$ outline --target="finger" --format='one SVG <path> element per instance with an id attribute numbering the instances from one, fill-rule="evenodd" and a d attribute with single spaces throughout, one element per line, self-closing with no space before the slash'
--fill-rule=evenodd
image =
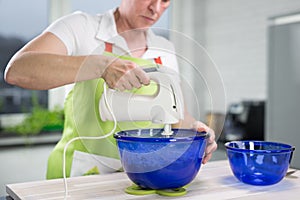
<path id="1" fill-rule="evenodd" d="M 123 82 L 119 80 L 115 85 L 114 89 L 116 89 L 120 91 L 124 91 L 126 88 L 123 83 Z"/>
<path id="2" fill-rule="evenodd" d="M 122 86 L 123 84 L 123 86 L 126 90 L 130 90 L 133 89 L 133 85 L 128 81 L 124 81 L 126 82 L 123 82 Z"/>
<path id="3" fill-rule="evenodd" d="M 134 74 L 134 70 L 129 70 L 131 71 L 127 71 L 127 73 L 123 75 L 120 79 L 120 81 L 119 79 L 121 85 L 128 90 L 130 90 L 134 88 L 140 88 L 142 86 L 141 83 L 140 84 L 138 77 L 137 79 L 135 72 Z"/>
<path id="4" fill-rule="evenodd" d="M 213 153 L 217 148 L 217 144 L 216 143 L 212 143 L 214 144 L 211 144 L 207 146 L 205 151 L 205 155 L 202 162 L 204 164 L 208 162 L 211 158 Z"/>
<path id="5" fill-rule="evenodd" d="M 202 161 L 202 164 L 205 164 L 211 159 L 212 155 L 213 154 L 209 154 L 205 155 Z"/>
<path id="6" fill-rule="evenodd" d="M 127 89 L 122 85 L 121 85 L 117 88 L 115 89 L 118 89 L 120 91 L 125 91 Z"/>
<path id="7" fill-rule="evenodd" d="M 215 134 L 214 130 L 209 127 L 205 124 L 199 121 L 197 121 L 193 123 L 193 128 L 199 132 L 205 131 L 205 132 L 209 133 L 209 141 L 212 142 L 215 140 Z"/>
<path id="8" fill-rule="evenodd" d="M 214 130 L 209 128 L 209 132 L 208 130 L 209 135 L 209 139 L 208 139 L 210 143 L 214 142 L 215 140 L 215 134 Z"/>
<path id="9" fill-rule="evenodd" d="M 141 88 L 142 85 L 137 77 L 135 76 L 136 77 L 132 77 L 129 81 L 132 86 L 136 88 Z"/>
<path id="10" fill-rule="evenodd" d="M 150 83 L 150 79 L 148 75 L 146 74 L 148 73 L 143 72 L 145 71 L 141 69 L 143 68 L 137 67 L 135 70 L 135 74 L 140 83 L 144 85 L 149 85 Z"/>
<path id="11" fill-rule="evenodd" d="M 209 131 L 209 127 L 205 125 L 205 124 L 199 121 L 195 121 L 192 125 L 192 127 L 196 130 L 200 132 L 204 131 L 207 132 Z"/>
<path id="12" fill-rule="evenodd" d="M 128 80 L 132 86 L 136 88 L 140 88 L 142 85 L 142 84 L 137 76 L 136 71 L 136 69 L 134 69 L 130 74 L 129 80 Z"/>
<path id="13" fill-rule="evenodd" d="M 140 67 L 139 67 L 134 63 L 130 62 L 126 62 L 125 65 L 126 66 L 125 68 L 124 75 L 123 73 L 119 80 L 126 89 L 129 90 L 133 89 L 135 86 L 135 88 L 139 88 L 142 86 L 137 74 L 139 74 L 139 71 L 141 71 Z"/>
<path id="14" fill-rule="evenodd" d="M 205 153 L 208 154 L 212 153 L 217 149 L 217 145 L 216 142 L 212 142 L 214 143 L 208 143 L 206 149 L 205 148 Z"/>
<path id="15" fill-rule="evenodd" d="M 199 132 L 208 132 L 206 128 L 201 126 L 202 127 L 198 127 L 195 129 Z"/>

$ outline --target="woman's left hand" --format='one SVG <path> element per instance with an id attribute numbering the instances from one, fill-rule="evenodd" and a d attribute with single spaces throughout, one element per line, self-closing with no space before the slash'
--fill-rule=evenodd
<path id="1" fill-rule="evenodd" d="M 194 129 L 200 132 L 204 131 L 208 133 L 209 133 L 209 137 L 207 141 L 207 145 L 205 150 L 205 154 L 203 159 L 202 162 L 204 164 L 208 162 L 211 158 L 212 157 L 212 153 L 217 149 L 217 144 L 215 140 L 215 134 L 214 130 L 210 128 L 205 124 L 199 121 L 197 121 L 193 123 L 193 129 Z"/>

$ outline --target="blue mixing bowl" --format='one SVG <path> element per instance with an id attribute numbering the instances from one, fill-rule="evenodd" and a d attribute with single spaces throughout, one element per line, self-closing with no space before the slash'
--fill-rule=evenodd
<path id="1" fill-rule="evenodd" d="M 209 135 L 204 132 L 197 132 L 192 130 L 182 129 L 172 129 L 174 132 L 171 137 L 166 137 L 161 135 L 163 129 L 143 129 L 141 130 L 132 130 L 119 132 L 114 135 L 117 141 L 122 165 L 129 178 L 140 187 L 150 189 L 172 189 L 184 186 L 192 181 L 197 174 L 200 168 L 206 145 L 206 139 Z"/>
<path id="2" fill-rule="evenodd" d="M 290 162 L 292 158 L 292 154 L 295 148 L 293 146 L 286 144 L 273 142 L 261 141 L 234 141 L 225 143 L 225 145 L 231 169 L 235 177 L 242 182 L 253 185 L 271 185 L 277 183 L 283 179 L 289 167 Z"/>

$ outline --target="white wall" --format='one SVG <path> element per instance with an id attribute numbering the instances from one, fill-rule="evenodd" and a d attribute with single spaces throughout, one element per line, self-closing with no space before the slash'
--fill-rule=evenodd
<path id="1" fill-rule="evenodd" d="M 228 0 L 224 1 L 218 0 L 209 0 L 206 4 L 206 47 L 218 65 L 224 80 L 228 101 L 228 103 L 238 101 L 245 99 L 266 99 L 267 92 L 267 19 L 272 16 L 295 11 L 300 9 L 300 0 L 294 0 Z"/>
<path id="2" fill-rule="evenodd" d="M 205 121 L 207 116 L 210 112 L 219 113 L 225 113 L 226 106 L 225 97 L 224 84 L 214 60 L 206 49 L 205 47 L 206 43 L 206 31 L 205 33 L 206 25 L 206 1 L 190 0 L 188 4 L 186 1 L 172 1 L 171 29 L 178 31 L 179 32 L 172 32 L 171 40 L 175 45 L 176 50 L 178 54 L 178 58 L 183 57 L 188 60 L 191 64 L 184 62 L 179 62 L 179 66 L 184 80 L 189 80 L 191 87 L 189 90 L 184 87 L 185 99 L 189 112 L 196 118 Z"/>
<path id="3" fill-rule="evenodd" d="M 234 102 L 238 102 L 242 100 L 263 100 L 267 98 L 267 19 L 270 17 L 300 10 L 300 0 L 203 0 L 190 0 L 189 2 L 194 6 L 188 11 L 188 8 L 192 6 L 185 1 L 173 1 L 174 6 L 172 23 L 171 28 L 187 33 L 196 39 L 200 35 L 205 35 L 197 39 L 202 44 L 203 44 L 214 61 L 221 74 L 224 84 L 226 95 L 226 106 Z M 190 33 L 191 25 L 196 27 L 193 28 L 194 33 Z M 198 20 L 202 21 L 201 25 L 195 25 Z M 192 12 L 192 19 L 190 14 L 185 15 L 185 12 Z M 208 100 L 205 106 L 210 107 Z M 178 19 L 173 18 L 177 15 Z M 183 21 L 186 24 L 182 25 Z M 217 91 L 217 86 L 214 87 Z"/>

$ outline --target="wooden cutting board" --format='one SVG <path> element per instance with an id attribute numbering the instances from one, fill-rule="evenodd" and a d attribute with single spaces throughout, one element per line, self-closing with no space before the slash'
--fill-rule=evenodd
<path id="1" fill-rule="evenodd" d="M 184 199 L 188 200 L 193 199 L 239 199 L 248 200 L 283 199 L 298 199 L 300 195 L 300 171 L 297 171 L 289 176 L 285 177 L 282 181 L 277 184 L 269 186 L 253 186 L 241 183 L 233 176 L 229 167 L 228 160 L 216 161 L 210 162 L 203 166 L 195 179 L 187 188 L 187 194 L 180 197 L 164 197 L 157 194 L 153 194 L 144 196 L 137 196 L 128 194 L 124 192 L 124 189 L 133 184 L 127 177 L 126 173 L 117 173 L 105 175 L 97 175 L 69 178 L 68 181 L 69 194 L 68 199 L 72 200 L 103 199 L 108 200 L 141 199 L 145 200 L 149 199 Z M 36 200 L 40 199 L 45 200 L 53 200 L 64 199 L 64 185 L 62 179 L 57 179 L 53 180 L 49 180 L 21 183 L 7 185 L 6 190 L 9 196 L 16 200 Z"/>

